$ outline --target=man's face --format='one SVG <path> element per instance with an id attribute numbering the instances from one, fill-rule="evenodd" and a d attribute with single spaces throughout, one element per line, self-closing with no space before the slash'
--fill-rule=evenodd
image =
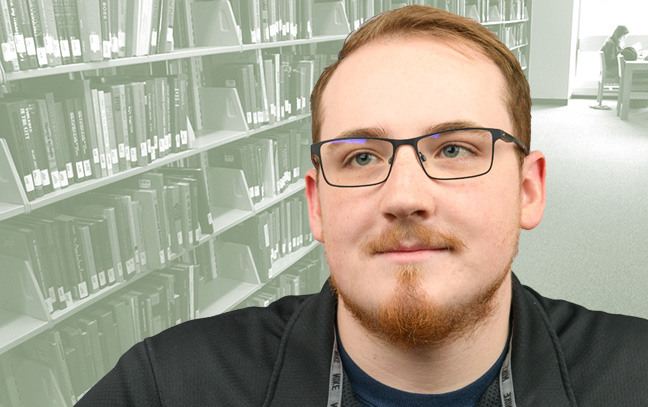
<path id="1" fill-rule="evenodd" d="M 390 177 L 381 185 L 356 188 L 339 188 L 330 186 L 311 169 L 306 176 L 311 226 L 314 237 L 323 243 L 330 270 L 344 303 L 352 303 L 355 318 L 382 318 L 380 313 L 396 303 L 403 313 L 436 314 L 438 320 L 457 327 L 462 325 L 452 318 L 484 318 L 481 314 L 467 316 L 477 303 L 482 302 L 508 278 L 508 270 L 516 252 L 520 227 L 533 227 L 538 214 L 529 222 L 525 194 L 514 144 L 498 141 L 495 145 L 495 159 L 490 173 L 476 178 L 440 181 L 430 179 L 423 171 L 411 146 L 404 146 L 397 149 Z M 505 82 L 497 66 L 484 56 L 467 48 L 461 53 L 439 42 L 416 38 L 365 45 L 343 61 L 331 79 L 323 95 L 324 116 L 321 140 L 332 139 L 349 130 L 365 128 L 381 128 L 387 138 L 402 139 L 423 135 L 429 126 L 468 122 L 480 127 L 498 128 L 514 135 L 511 120 L 504 102 Z M 387 330 L 386 326 L 378 324 L 376 330 Z M 365 327 L 377 321 L 362 321 Z M 439 335 L 450 335 L 441 329 Z"/>

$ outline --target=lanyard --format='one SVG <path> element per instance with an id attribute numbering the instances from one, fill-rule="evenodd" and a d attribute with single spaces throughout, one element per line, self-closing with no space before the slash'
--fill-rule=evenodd
<path id="1" fill-rule="evenodd" d="M 331 361 L 329 387 L 329 394 L 327 407 L 340 407 L 342 399 L 343 368 L 337 345 L 337 333 L 334 326 L 334 339 L 332 356 Z M 512 338 L 512 334 L 509 341 L 507 354 L 503 362 L 499 375 L 500 391 L 501 403 L 502 407 L 516 407 L 511 368 Z"/>

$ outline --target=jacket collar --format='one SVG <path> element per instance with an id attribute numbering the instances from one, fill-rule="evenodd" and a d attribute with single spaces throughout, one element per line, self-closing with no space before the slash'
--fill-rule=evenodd
<path id="1" fill-rule="evenodd" d="M 566 368 L 557 336 L 537 298 L 521 284 L 513 273 L 512 278 L 513 289 L 512 310 L 513 317 L 512 362 L 513 383 L 517 407 L 545 405 L 556 407 L 576 407 L 575 402 L 570 402 L 570 386 Z M 319 294 L 309 297 L 295 313 L 288 324 L 279 353 L 284 355 L 278 368 L 274 390 L 269 406 L 280 406 L 293 405 L 296 397 L 307 395 L 311 405 L 325 405 L 328 398 L 329 375 L 333 345 L 333 330 L 337 302 L 327 282 Z"/>

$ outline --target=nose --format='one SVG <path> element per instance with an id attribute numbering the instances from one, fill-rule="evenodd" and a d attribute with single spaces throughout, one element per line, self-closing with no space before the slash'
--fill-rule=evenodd
<path id="1" fill-rule="evenodd" d="M 426 175 L 421 166 L 415 150 L 412 146 L 405 145 L 400 147 L 395 151 L 390 175 L 381 188 L 383 193 L 381 204 L 381 213 L 390 219 L 411 220 L 422 220 L 430 216 L 434 209 L 434 197 L 430 190 L 435 182 Z"/>

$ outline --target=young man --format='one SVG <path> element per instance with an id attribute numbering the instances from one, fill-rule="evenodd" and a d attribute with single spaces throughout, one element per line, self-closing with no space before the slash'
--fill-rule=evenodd
<path id="1" fill-rule="evenodd" d="M 530 99 L 527 81 L 513 55 L 486 29 L 476 22 L 431 8 L 412 6 L 385 13 L 364 25 L 346 41 L 339 60 L 325 71 L 312 94 L 314 168 L 306 173 L 307 195 L 312 233 L 324 246 L 332 278 L 318 295 L 282 299 L 265 309 L 248 309 L 182 324 L 131 348 L 112 371 L 80 401 L 79 406 L 547 406 L 641 406 L 648 400 L 647 355 L 648 321 L 588 311 L 568 302 L 548 300 L 518 282 L 510 268 L 517 249 L 520 228 L 533 229 L 541 220 L 545 202 L 545 160 L 541 152 L 530 152 Z"/>

